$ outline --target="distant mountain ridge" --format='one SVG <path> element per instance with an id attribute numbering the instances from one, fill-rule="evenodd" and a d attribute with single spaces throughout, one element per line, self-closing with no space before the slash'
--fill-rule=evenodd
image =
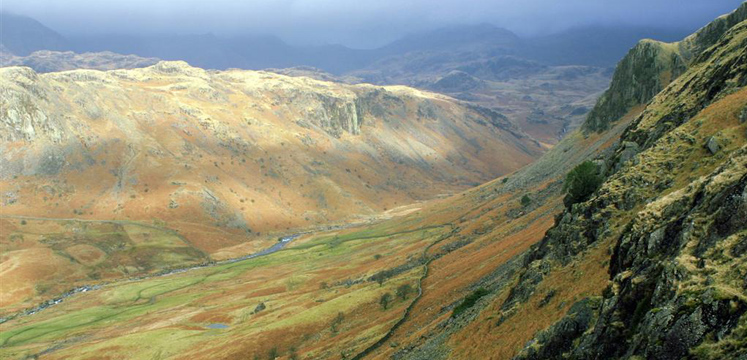
<path id="1" fill-rule="evenodd" d="M 468 52 L 477 50 L 495 55 L 513 55 L 553 65 L 572 65 L 612 66 L 640 37 L 654 37 L 667 42 L 681 37 L 685 34 L 660 29 L 599 27 L 575 28 L 542 37 L 522 38 L 508 30 L 489 24 L 451 26 L 409 35 L 379 48 L 371 49 L 354 49 L 341 45 L 293 46 L 274 36 L 266 35 L 251 35 L 222 37 L 211 34 L 173 35 L 120 35 L 114 34 L 66 37 L 31 18 L 2 12 L 0 16 L 3 34 L 2 43 L 14 55 L 25 56 L 39 50 L 74 51 L 78 53 L 110 51 L 117 53 L 159 58 L 165 60 L 182 60 L 199 67 L 213 69 L 243 68 L 248 69 L 281 68 L 301 66 L 313 66 L 334 74 L 341 74 L 363 68 L 388 57 L 417 52 Z"/>
<path id="2" fill-rule="evenodd" d="M 81 69 L 87 69 L 106 70 L 140 68 L 150 66 L 155 64 L 160 60 L 156 58 L 145 58 L 134 55 L 123 55 L 107 51 L 102 52 L 77 54 L 71 51 L 58 51 L 42 50 L 36 51 L 26 56 L 16 56 L 8 52 L 4 52 L 0 48 L 0 60 L 4 66 L 27 66 L 41 73 Z"/>
<path id="3" fill-rule="evenodd" d="M 71 45 L 65 37 L 35 20 L 29 17 L 12 14 L 5 12 L 0 12 L 0 26 L 1 42 L 5 49 L 16 55 L 23 56 L 28 55 L 37 50 L 66 50 L 70 49 Z"/>
<path id="4" fill-rule="evenodd" d="M 53 42 L 63 48 L 87 56 L 83 57 L 51 53 L 26 59 L 0 57 L 3 65 L 25 65 L 42 72 L 87 68 L 104 70 L 145 66 L 155 63 L 155 59 L 187 61 L 190 65 L 206 69 L 271 69 L 275 72 L 350 83 L 366 82 L 381 85 L 404 85 L 434 91 L 490 108 L 503 114 L 529 134 L 549 147 L 582 123 L 588 110 L 593 107 L 597 97 L 608 86 L 611 72 L 606 70 L 643 35 L 668 40 L 675 37 L 669 32 L 655 29 L 612 27 L 596 27 L 576 28 L 543 37 L 522 38 L 507 30 L 488 23 L 473 25 L 460 25 L 412 34 L 379 48 L 363 50 L 337 45 L 311 46 L 291 46 L 278 37 L 263 35 L 250 35 L 222 37 L 211 34 L 185 35 L 101 35 L 78 37 Z M 117 57 L 110 52 L 128 55 Z M 50 35 L 59 40 L 59 35 Z"/>
<path id="5" fill-rule="evenodd" d="M 518 53 L 520 56 L 550 65 L 581 65 L 605 67 L 614 66 L 640 39 L 649 38 L 667 42 L 679 40 L 693 32 L 689 30 L 674 30 L 640 27 L 610 26 L 594 25 L 574 27 L 558 33 L 530 38 L 526 39 Z"/>

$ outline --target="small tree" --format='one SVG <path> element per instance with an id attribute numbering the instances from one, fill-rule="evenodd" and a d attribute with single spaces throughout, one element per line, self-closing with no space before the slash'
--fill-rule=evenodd
<path id="1" fill-rule="evenodd" d="M 526 195 L 523 195 L 520 201 L 522 206 L 525 207 L 529 206 L 530 205 L 532 201 L 530 197 L 529 196 L 525 194 Z"/>
<path id="2" fill-rule="evenodd" d="M 403 284 L 398 287 L 396 291 L 396 295 L 403 300 L 406 300 L 407 298 L 413 291 L 412 287 L 408 284 Z"/>
<path id="3" fill-rule="evenodd" d="M 371 277 L 372 280 L 377 282 L 380 286 L 383 286 L 383 284 L 389 277 L 390 276 L 388 271 L 384 270 L 379 272 L 375 274 Z"/>
<path id="4" fill-rule="evenodd" d="M 269 350 L 268 355 L 268 359 L 272 360 L 276 359 L 279 355 L 279 351 L 277 347 L 278 346 L 275 346 Z"/>
<path id="5" fill-rule="evenodd" d="M 567 174 L 564 185 L 564 190 L 566 193 L 564 200 L 564 204 L 568 207 L 574 204 L 588 200 L 593 193 L 600 187 L 603 181 L 602 177 L 598 172 L 597 167 L 592 161 L 585 161 L 577 166 Z"/>
<path id="6" fill-rule="evenodd" d="M 382 295 L 379 301 L 379 303 L 385 311 L 387 309 L 390 303 L 392 296 L 390 293 L 386 293 Z"/>
<path id="7" fill-rule="evenodd" d="M 475 305 L 478 300 L 489 293 L 488 289 L 482 288 L 478 288 L 465 298 L 459 305 L 455 307 L 452 313 L 452 317 L 456 317 L 468 309 Z"/>
<path id="8" fill-rule="evenodd" d="M 289 350 L 289 355 L 288 359 L 291 360 L 298 360 L 299 358 L 298 353 L 297 355 L 297 350 L 295 346 L 292 346 Z"/>
<path id="9" fill-rule="evenodd" d="M 344 315 L 342 312 L 338 312 L 338 314 L 334 319 L 330 327 L 331 328 L 331 332 L 335 335 L 339 332 L 339 326 L 344 320 Z"/>

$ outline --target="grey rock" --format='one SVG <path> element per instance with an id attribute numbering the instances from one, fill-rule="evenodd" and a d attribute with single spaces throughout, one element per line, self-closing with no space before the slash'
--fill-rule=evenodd
<path id="1" fill-rule="evenodd" d="M 260 312 L 266 309 L 266 305 L 263 303 L 265 302 L 261 302 L 261 303 L 257 305 L 252 313 L 255 314 Z"/>
<path id="2" fill-rule="evenodd" d="M 710 153 L 714 155 L 720 151 L 721 150 L 721 146 L 716 138 L 712 136 L 707 141 L 705 145 L 706 149 L 708 149 Z"/>
<path id="3" fill-rule="evenodd" d="M 621 148 L 619 152 L 618 159 L 614 167 L 615 171 L 617 171 L 629 161 L 634 160 L 636 156 L 640 150 L 640 146 L 634 142 L 627 141 L 622 143 Z"/>

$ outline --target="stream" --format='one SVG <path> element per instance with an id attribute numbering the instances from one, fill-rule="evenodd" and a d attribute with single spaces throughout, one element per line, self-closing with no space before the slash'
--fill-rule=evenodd
<path id="1" fill-rule="evenodd" d="M 271 254 L 281 250 L 292 241 L 303 235 L 311 232 L 304 232 L 278 238 L 277 243 L 270 247 L 255 253 L 236 258 L 219 261 L 200 264 L 189 267 L 166 270 L 153 274 L 107 282 L 95 285 L 86 285 L 80 286 L 68 291 L 57 297 L 43 302 L 36 306 L 4 317 L 0 317 L 0 324 L 4 323 L 19 317 L 33 315 L 53 306 L 61 303 L 66 299 L 76 295 L 93 291 L 98 290 L 107 285 L 124 281 L 140 281 L 148 279 L 167 276 L 199 269 L 244 261 Z"/>

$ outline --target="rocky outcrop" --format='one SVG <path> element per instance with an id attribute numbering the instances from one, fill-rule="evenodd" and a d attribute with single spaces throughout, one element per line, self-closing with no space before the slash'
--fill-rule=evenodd
<path id="1" fill-rule="evenodd" d="M 60 51 L 40 50 L 32 53 L 26 56 L 15 56 L 11 55 L 2 59 L 2 66 L 22 66 L 29 67 L 38 73 L 42 73 L 82 69 L 106 70 L 140 68 L 147 67 L 155 64 L 160 60 L 156 58 L 145 58 L 134 55 L 123 55 L 107 51 L 103 52 L 87 53 L 80 54 L 69 51 L 62 52 Z"/>
<path id="2" fill-rule="evenodd" d="M 682 56 L 686 59 L 691 60 L 719 41 L 722 36 L 733 27 L 739 23 L 747 19 L 747 3 L 743 3 L 740 7 L 733 12 L 720 17 L 707 25 L 682 41 L 678 43 Z"/>
<path id="3" fill-rule="evenodd" d="M 329 134 L 339 138 L 343 132 L 354 135 L 359 135 L 360 133 L 363 112 L 357 109 L 358 98 L 341 100 L 328 97 L 320 97 L 320 106 L 316 109 L 307 113 L 309 119 L 318 126 L 322 128 Z"/>
<path id="4" fill-rule="evenodd" d="M 629 230 L 617 241 L 610 267 L 610 274 L 613 280 L 593 332 L 580 338 L 581 347 L 575 350 L 576 357 L 626 357 L 637 355 L 645 358 L 680 359 L 708 337 L 720 348 L 733 334 L 747 308 L 747 284 L 743 281 L 747 271 L 747 260 L 739 249 L 747 239 L 744 232 L 747 228 L 747 172 L 744 167 L 747 162 L 747 149 L 742 148 L 724 165 L 703 181 L 659 201 L 652 206 L 659 216 L 643 211 L 629 225 Z M 727 348 L 735 344 L 724 344 Z"/>
<path id="5" fill-rule="evenodd" d="M 598 131 L 605 130 L 610 124 L 623 116 L 632 108 L 637 105 L 646 103 L 650 100 L 674 79 L 683 73 L 686 68 L 686 64 L 676 48 L 664 43 L 648 40 L 644 40 L 631 50 L 628 54 L 618 65 L 609 89 L 605 92 L 589 114 L 584 125 L 587 130 Z"/>
<path id="6" fill-rule="evenodd" d="M 527 256 L 524 270 L 501 308 L 507 314 L 533 296 L 537 285 L 551 272 L 570 263 L 584 261 L 585 254 L 602 242 L 611 240 L 613 247 L 609 268 L 610 282 L 599 299 L 589 298 L 577 303 L 563 319 L 538 334 L 518 355 L 517 359 L 601 358 L 737 358 L 745 355 L 747 327 L 747 244 L 747 142 L 739 118 L 744 102 L 747 83 L 747 59 L 745 55 L 747 24 L 746 20 L 731 27 L 710 47 L 691 61 L 689 70 L 653 99 L 644 111 L 627 129 L 616 152 L 606 159 L 607 180 L 591 200 L 573 206 L 558 217 L 556 224 Z M 688 177 L 682 172 L 695 159 L 701 159 L 700 175 Z M 592 316 L 579 318 L 579 311 L 591 301 L 599 304 Z"/>
<path id="7" fill-rule="evenodd" d="M 747 4 L 743 4 L 735 11 L 716 20 L 681 42 L 669 44 L 651 40 L 644 40 L 634 47 L 618 65 L 609 88 L 602 96 L 589 114 L 583 128 L 592 131 L 603 131 L 613 122 L 619 119 L 634 107 L 648 103 L 652 98 L 683 73 L 704 52 L 710 47 L 717 43 L 728 30 L 747 18 Z"/>

